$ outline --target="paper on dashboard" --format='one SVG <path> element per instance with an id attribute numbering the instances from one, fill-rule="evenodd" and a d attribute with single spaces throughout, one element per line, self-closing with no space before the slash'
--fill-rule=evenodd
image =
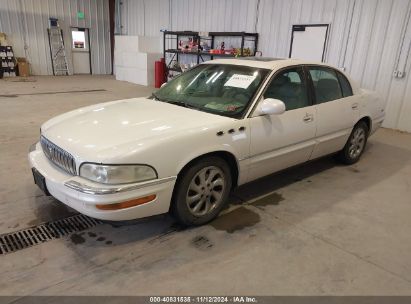
<path id="1" fill-rule="evenodd" d="M 254 80 L 255 80 L 256 76 L 250 75 L 233 74 L 230 78 L 224 85 L 224 86 L 228 86 L 233 87 L 247 89 Z"/>

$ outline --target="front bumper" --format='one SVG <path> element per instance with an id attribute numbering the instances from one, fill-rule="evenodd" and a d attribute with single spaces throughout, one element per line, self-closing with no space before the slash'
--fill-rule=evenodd
<path id="1" fill-rule="evenodd" d="M 99 219 L 116 221 L 136 219 L 164 213 L 168 212 L 176 177 L 169 177 L 147 182 L 123 185 L 102 185 L 77 176 L 70 175 L 54 165 L 46 158 L 39 143 L 34 148 L 30 149 L 29 157 L 30 165 L 35 168 L 45 177 L 47 189 L 53 197 L 81 213 Z M 96 205 L 112 204 L 124 202 L 129 200 L 147 196 L 154 194 L 157 196 L 153 201 L 140 205 L 124 209 L 114 210 L 101 210 L 96 208 Z"/>

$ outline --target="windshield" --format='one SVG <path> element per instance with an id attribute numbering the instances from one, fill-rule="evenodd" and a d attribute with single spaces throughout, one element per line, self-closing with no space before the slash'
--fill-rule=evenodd
<path id="1" fill-rule="evenodd" d="M 270 70 L 251 67 L 234 65 L 210 64 L 202 64 L 182 74 L 169 82 L 159 90 L 152 95 L 156 98 L 161 101 L 178 104 L 184 106 L 208 112 L 236 118 L 241 116 L 248 106 L 258 88 Z"/>

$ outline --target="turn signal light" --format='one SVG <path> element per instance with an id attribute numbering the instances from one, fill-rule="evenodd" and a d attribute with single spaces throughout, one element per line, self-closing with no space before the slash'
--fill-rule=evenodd
<path id="1" fill-rule="evenodd" d="M 101 205 L 96 205 L 96 208 L 102 210 L 116 210 L 128 208 L 147 203 L 153 201 L 156 197 L 156 195 L 150 195 L 148 196 L 124 202 L 111 204 Z"/>

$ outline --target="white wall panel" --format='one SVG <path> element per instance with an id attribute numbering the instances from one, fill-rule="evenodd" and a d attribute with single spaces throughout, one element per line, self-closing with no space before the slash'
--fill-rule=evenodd
<path id="1" fill-rule="evenodd" d="M 6 0 L 4 1 L 0 1 L 0 32 L 6 33 L 13 44 L 15 50 L 16 56 L 25 56 L 24 47 L 24 29 L 23 12 L 20 8 L 19 1 L 13 0 Z"/>
<path id="2" fill-rule="evenodd" d="M 331 25 L 326 48 L 325 61 L 343 69 L 365 88 L 376 90 L 387 100 L 387 116 L 384 125 L 387 127 L 411 131 L 411 79 L 411 56 L 410 52 L 411 30 L 411 0 L 154 0 L 155 4 L 146 5 L 150 0 L 122 0 L 127 7 L 127 20 L 122 21 L 123 26 L 134 29 L 132 34 L 144 34 L 144 28 L 150 28 L 150 34 L 165 28 L 174 30 L 223 31 L 256 31 L 260 34 L 259 47 L 264 56 L 277 57 L 288 57 L 292 24 L 311 24 L 326 23 Z M 405 78 L 392 77 L 395 69 L 405 71 Z M 160 8 L 163 18 L 158 18 Z"/>
<path id="3" fill-rule="evenodd" d="M 254 31 L 257 0 L 228 0 L 224 1 L 218 0 L 210 0 L 206 1 L 200 0 L 171 0 L 172 14 L 172 20 L 171 29 L 176 30 L 220 31 Z"/>
<path id="4" fill-rule="evenodd" d="M 131 0 L 121 1 L 121 16 L 122 34 L 136 36 L 136 35 L 153 36 L 160 36 L 160 29 L 165 29 L 170 28 L 169 22 L 170 18 L 169 0 L 147 0 L 145 1 L 141 0 L 137 1 Z"/>
<path id="5" fill-rule="evenodd" d="M 27 57 L 31 65 L 32 73 L 36 75 L 52 75 L 52 70 L 47 32 L 48 20 L 51 16 L 58 18 L 64 34 L 69 65 L 70 70 L 72 71 L 71 57 L 71 38 L 70 27 L 86 27 L 90 28 L 92 69 L 94 74 L 111 74 L 111 61 L 109 29 L 109 11 L 108 0 L 0 0 L 0 32 L 4 32 L 9 36 L 17 56 Z M 77 11 L 82 11 L 85 15 L 85 19 L 77 19 Z"/>
<path id="6" fill-rule="evenodd" d="M 183 0 L 122 0 L 121 13 L 122 33 L 129 35 L 140 35 L 153 36 L 160 35 L 160 29 L 179 30 L 195 30 L 218 31 L 254 31 L 257 0 Z"/>
<path id="7" fill-rule="evenodd" d="M 404 93 L 407 87 L 409 79 L 409 74 L 410 70 L 408 69 L 406 77 L 401 79 L 393 77 L 396 59 L 399 53 L 402 37 L 402 31 L 407 18 L 407 13 L 411 8 L 411 1 L 403 0 L 394 0 L 390 9 L 386 7 L 390 17 L 388 22 L 387 31 L 375 34 L 379 39 L 379 43 L 384 46 L 380 57 L 373 62 L 368 62 L 368 65 L 373 64 L 379 66 L 378 71 L 375 75 L 376 79 L 375 84 L 372 88 L 380 92 L 388 103 L 386 108 L 387 116 L 384 125 L 391 128 L 397 128 L 402 130 L 411 131 L 411 128 L 407 128 L 405 124 L 400 122 L 399 116 L 402 111 L 405 110 L 404 105 L 411 102 L 410 95 L 406 96 Z M 375 52 L 372 49 L 370 53 Z M 407 112 L 409 116 L 411 112 Z"/>

